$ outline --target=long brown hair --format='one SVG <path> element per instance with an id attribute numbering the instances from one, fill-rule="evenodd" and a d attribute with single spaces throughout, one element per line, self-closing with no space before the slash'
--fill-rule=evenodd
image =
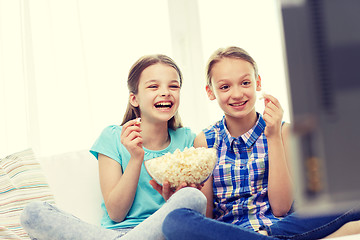
<path id="1" fill-rule="evenodd" d="M 229 46 L 231 47 L 217 49 L 210 57 L 207 64 L 206 68 L 206 72 L 207 84 L 209 86 L 213 85 L 211 83 L 212 74 L 211 71 L 214 65 L 222 59 L 225 58 L 233 58 L 240 59 L 244 60 L 248 62 L 253 66 L 255 73 L 255 78 L 259 77 L 258 76 L 258 68 L 256 63 L 252 57 L 243 49 L 239 47 L 233 46 Z"/>
<path id="2" fill-rule="evenodd" d="M 153 55 L 147 55 L 142 57 L 135 62 L 132 66 L 129 72 L 127 83 L 128 87 L 130 93 L 137 94 L 138 92 L 139 81 L 141 73 L 148 67 L 158 63 L 162 63 L 174 68 L 177 72 L 179 76 L 180 82 L 180 88 L 182 85 L 182 74 L 179 68 L 174 61 L 169 57 L 165 55 L 159 54 Z M 141 116 L 139 107 L 133 107 L 129 101 L 127 107 L 121 126 L 123 125 L 128 121 L 136 118 Z M 174 130 L 183 126 L 179 115 L 177 111 L 176 113 L 168 122 L 168 127 Z"/>

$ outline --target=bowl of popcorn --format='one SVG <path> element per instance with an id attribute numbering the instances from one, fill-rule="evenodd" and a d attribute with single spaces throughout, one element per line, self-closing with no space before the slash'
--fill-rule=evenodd
<path id="1" fill-rule="evenodd" d="M 181 183 L 194 184 L 202 184 L 210 177 L 215 166 L 217 158 L 217 151 L 212 148 L 196 148 L 193 147 L 189 148 L 185 148 L 182 152 L 178 149 L 173 152 L 175 153 L 167 153 L 161 157 L 150 159 L 145 161 L 145 167 L 150 176 L 160 185 L 165 181 L 169 182 L 171 188 L 177 188 Z"/>

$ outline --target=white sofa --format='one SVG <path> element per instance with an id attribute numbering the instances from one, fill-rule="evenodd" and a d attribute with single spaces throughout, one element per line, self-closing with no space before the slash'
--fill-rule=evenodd
<path id="1" fill-rule="evenodd" d="M 102 211 L 100 207 L 102 197 L 99 184 L 98 171 L 98 163 L 94 156 L 87 150 L 79 150 L 79 151 L 38 158 L 41 166 L 41 172 L 46 176 L 43 180 L 37 177 L 35 183 L 41 183 L 47 181 L 48 185 L 39 195 L 42 199 L 51 201 L 55 200 L 56 205 L 61 209 L 72 214 L 85 221 L 92 224 L 99 225 L 100 220 L 102 215 Z M 17 206 L 10 206 L 10 211 L 0 215 L 0 239 L 28 239 L 17 227 L 11 228 L 11 224 L 9 224 L 10 232 L 2 226 L 7 224 L 9 213 L 13 218 L 14 212 L 20 213 L 20 206 L 25 203 L 21 197 L 17 201 Z M 23 179 L 15 179 L 15 175 L 18 176 L 20 171 L 10 177 L 13 184 L 17 184 L 21 187 L 16 187 L 21 196 L 28 193 L 24 192 L 24 184 L 33 185 L 33 183 L 26 180 L 28 176 L 32 177 L 30 173 L 24 174 Z M 351 240 L 360 239 L 360 234 L 345 237 L 337 238 L 337 240 Z M 5 196 L 0 201 L 1 206 L 2 201 L 9 202 L 6 200 L 2 200 L 8 198 L 10 191 L 1 193 Z M 33 167 L 33 162 L 30 162 L 31 170 L 37 176 L 40 172 Z M 0 178 L 3 171 L 4 161 L 1 159 Z M 29 151 L 25 151 L 25 156 L 29 155 Z M 26 201 L 30 201 L 29 197 L 25 197 Z M 30 187 L 32 192 L 35 188 Z M 17 193 L 17 198 L 20 196 Z M 38 193 L 31 193 L 36 195 Z"/>
<path id="2" fill-rule="evenodd" d="M 56 206 L 64 211 L 68 212 L 89 223 L 100 225 L 100 220 L 102 215 L 102 211 L 100 206 L 102 197 L 99 184 L 98 169 L 98 163 L 94 156 L 87 150 L 83 150 L 46 157 L 38 158 L 30 148 L 23 151 L 12 154 L 6 157 L 0 158 L 0 239 L 29 239 L 25 231 L 21 228 L 19 217 L 24 206 L 28 203 L 35 200 L 46 201 L 56 205 Z"/>
<path id="3" fill-rule="evenodd" d="M 100 206 L 101 200 L 101 191 L 99 186 L 98 171 L 98 163 L 94 156 L 87 150 L 83 150 L 75 152 L 62 154 L 39 159 L 43 167 L 58 206 L 64 210 L 71 213 L 87 222 L 95 224 L 99 224 L 102 213 Z M 336 238 L 338 240 L 360 240 L 360 235 L 356 235 Z"/>
<path id="4" fill-rule="evenodd" d="M 40 162 L 49 184 L 51 190 L 54 195 L 57 206 L 61 209 L 72 214 L 89 223 L 99 225 L 102 214 L 101 205 L 102 196 L 99 183 L 98 168 L 98 162 L 94 156 L 87 150 L 78 150 L 80 151 L 71 152 L 47 157 L 43 157 L 39 159 Z"/>

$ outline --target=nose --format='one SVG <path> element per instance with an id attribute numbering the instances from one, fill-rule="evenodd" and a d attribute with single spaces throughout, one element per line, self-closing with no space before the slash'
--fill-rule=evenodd
<path id="1" fill-rule="evenodd" d="M 168 88 L 166 87 L 165 87 L 161 88 L 161 90 L 160 95 L 163 96 L 169 96 L 170 94 L 170 92 Z"/>
<path id="2" fill-rule="evenodd" d="M 240 99 L 242 98 L 244 94 L 241 87 L 234 87 L 232 88 L 231 97 L 234 99 Z"/>

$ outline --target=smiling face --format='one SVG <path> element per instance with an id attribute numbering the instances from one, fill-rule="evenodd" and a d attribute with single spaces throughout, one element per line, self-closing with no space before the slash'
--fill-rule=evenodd
<path id="1" fill-rule="evenodd" d="M 256 113 L 255 109 L 256 95 L 256 91 L 261 91 L 261 80 L 259 76 L 256 80 L 254 67 L 248 62 L 244 60 L 236 58 L 222 58 L 221 60 L 214 64 L 211 70 L 211 86 L 207 86 L 206 89 L 210 100 L 216 99 L 219 105 L 224 112 L 226 118 L 230 118 L 243 119 L 249 117 L 249 119 L 253 118 Z"/>
<path id="2" fill-rule="evenodd" d="M 135 107 L 139 107 L 142 120 L 153 122 L 166 122 L 175 115 L 178 109 L 180 97 L 180 80 L 177 71 L 172 67 L 162 63 L 158 63 L 148 67 L 142 71 L 139 80 L 138 90 L 137 94 L 131 93 L 130 96 L 130 103 Z"/>

